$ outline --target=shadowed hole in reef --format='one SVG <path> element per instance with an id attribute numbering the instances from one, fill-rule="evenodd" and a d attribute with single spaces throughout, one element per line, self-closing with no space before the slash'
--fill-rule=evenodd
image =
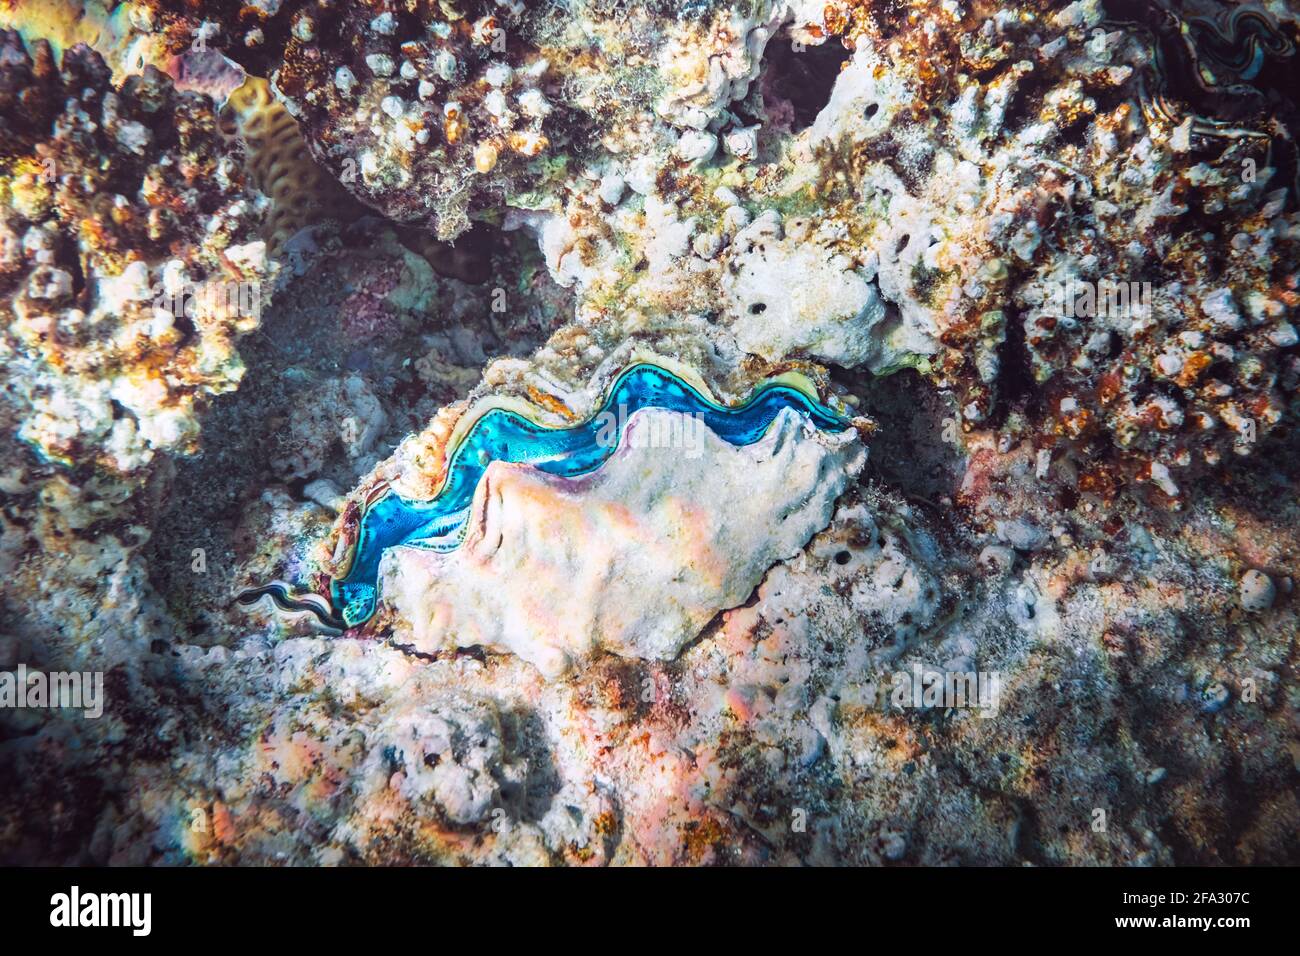
<path id="1" fill-rule="evenodd" d="M 761 85 L 764 107 L 772 120 L 784 112 L 790 124 L 790 132 L 796 133 L 810 126 L 829 100 L 832 89 L 843 65 L 851 55 L 838 40 L 830 39 L 817 46 L 797 44 L 788 30 L 782 30 L 768 45 L 765 51 Z"/>
<path id="2" fill-rule="evenodd" d="M 1033 414 L 1037 412 L 1041 399 L 1040 390 L 1036 387 L 1022 316 L 1013 312 L 1007 321 L 1005 339 L 998 349 L 999 365 L 1001 372 L 999 379 L 999 399 L 990 423 L 996 425 L 1004 422 L 1008 412 L 1014 408 Z"/>
<path id="3" fill-rule="evenodd" d="M 516 805 L 524 822 L 535 822 L 545 816 L 561 786 L 561 780 L 546 735 L 545 725 L 537 712 L 529 709 L 518 709 L 501 714 L 504 745 L 509 751 L 526 760 L 527 770 L 524 780 L 503 787 L 503 795 Z"/>
<path id="4" fill-rule="evenodd" d="M 864 477 L 877 480 L 908 495 L 934 501 L 957 494 L 965 472 L 964 458 L 955 444 L 944 440 L 944 420 L 955 417 L 951 396 L 946 397 L 913 369 L 902 369 L 890 375 L 877 377 L 864 369 L 832 371 L 834 379 L 862 400 L 859 410 L 875 420 L 879 427 L 869 440 L 870 451 Z"/>

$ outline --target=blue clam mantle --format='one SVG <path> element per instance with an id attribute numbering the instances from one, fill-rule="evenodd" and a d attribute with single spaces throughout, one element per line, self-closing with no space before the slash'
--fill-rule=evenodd
<path id="1" fill-rule="evenodd" d="M 334 614 L 343 626 L 356 626 L 369 618 L 376 608 L 378 571 L 382 555 L 391 547 L 406 546 L 446 552 L 454 549 L 463 541 L 474 492 L 491 461 L 526 463 L 546 473 L 563 477 L 581 476 L 595 471 L 615 452 L 622 434 L 608 435 L 611 420 L 621 429 L 628 416 L 642 409 L 663 409 L 696 416 L 717 435 L 737 447 L 760 440 L 782 409 L 790 408 L 805 416 L 821 430 L 839 432 L 851 426 L 849 421 L 791 384 L 778 381 L 759 386 L 746 402 L 732 408 L 715 403 L 673 373 L 652 364 L 639 364 L 626 369 L 614 383 L 600 412 L 581 424 L 564 428 L 546 428 L 509 409 L 491 408 L 474 421 L 448 460 L 446 481 L 436 497 L 423 501 L 408 500 L 390 491 L 370 505 L 362 515 L 348 573 L 330 584 Z M 270 592 L 283 607 L 286 603 L 271 589 L 258 589 L 257 595 Z"/>

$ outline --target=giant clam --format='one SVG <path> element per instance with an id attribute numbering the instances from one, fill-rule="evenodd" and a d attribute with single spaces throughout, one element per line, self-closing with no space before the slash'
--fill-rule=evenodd
<path id="1" fill-rule="evenodd" d="M 486 401 L 462 417 L 448 443 L 445 470 L 438 492 L 427 501 L 408 500 L 385 485 L 368 491 L 330 581 L 328 612 L 316 597 L 292 598 L 283 586 L 271 585 L 247 590 L 240 598 L 246 604 L 268 595 L 284 611 L 312 610 L 327 627 L 354 627 L 365 623 L 375 611 L 380 561 L 391 548 L 406 547 L 442 552 L 452 551 L 465 540 L 473 498 L 493 462 L 523 464 L 556 478 L 575 479 L 598 471 L 618 449 L 630 421 L 640 413 L 652 409 L 677 414 L 663 439 L 654 438 L 667 455 L 688 455 L 691 425 L 705 429 L 733 446 L 750 446 L 763 438 L 784 409 L 798 414 L 810 427 L 827 432 L 845 432 L 854 423 L 820 402 L 807 381 L 791 373 L 761 383 L 746 401 L 734 406 L 721 405 L 675 373 L 646 362 L 626 368 L 611 385 L 599 411 L 582 423 L 565 428 L 547 427 L 536 420 L 536 412 L 525 406 Z"/>

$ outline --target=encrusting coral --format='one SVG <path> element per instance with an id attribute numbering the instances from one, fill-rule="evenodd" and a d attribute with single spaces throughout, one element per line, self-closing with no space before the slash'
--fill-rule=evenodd
<path id="1" fill-rule="evenodd" d="M 49 43 L 56 58 L 78 44 L 85 44 L 103 55 L 115 81 L 120 81 L 130 74 L 141 72 L 146 65 L 162 66 L 168 56 L 170 39 L 154 31 L 156 24 L 146 4 L 113 0 L 42 0 L 38 3 L 21 0 L 4 0 L 0 5 L 0 29 L 14 30 L 28 43 L 43 39 Z"/>
<path id="2" fill-rule="evenodd" d="M 56 68 L 50 48 L 38 41 L 29 57 L 16 33 L 4 33 L 0 100 L 6 143 L 0 178 L 4 193 L 0 309 L 5 319 L 4 366 L 9 388 L 31 407 L 19 433 L 47 458 L 128 474 L 146 467 L 158 450 L 194 450 L 198 429 L 197 414 L 208 397 L 235 387 L 243 371 L 235 346 L 237 338 L 258 325 L 263 303 L 263 282 L 274 274 L 258 235 L 264 201 L 245 182 L 238 154 L 221 140 L 210 100 L 195 94 L 175 92 L 168 77 L 151 68 L 114 86 L 101 56 L 84 46 L 72 47 Z"/>
<path id="3" fill-rule="evenodd" d="M 696 310 L 730 326 L 744 349 L 772 360 L 793 355 L 883 373 L 910 365 L 955 395 L 963 431 L 994 430 L 1012 442 L 1028 441 L 1071 476 L 1072 492 L 1108 504 L 1122 488 L 1177 506 L 1197 473 L 1264 443 L 1296 400 L 1297 220 L 1281 168 L 1294 163 L 1279 116 L 1288 116 L 1284 88 L 1246 100 L 1229 122 L 1201 118 L 1158 82 L 1170 68 L 1145 30 L 1110 20 L 1100 3 L 1024 3 L 1014 16 L 943 4 L 912 4 L 909 16 L 885 21 L 871 5 L 831 4 L 809 21 L 798 7 L 748 27 L 749 50 L 771 42 L 841 45 L 851 51 L 835 73 L 825 108 L 789 137 L 766 139 L 769 124 L 745 125 L 739 114 L 793 122 L 777 83 L 744 86 L 747 71 L 717 95 L 745 97 L 728 110 L 702 99 L 698 113 L 661 109 L 669 128 L 611 121 L 602 141 L 619 144 L 605 164 L 569 181 L 549 210 L 507 213 L 507 222 L 536 231 L 556 279 L 577 289 L 580 313 L 617 326 L 629 300 L 642 310 Z M 1289 42 L 1258 46 L 1263 63 L 1284 71 L 1298 63 Z M 701 49 L 715 49 L 726 15 L 695 24 Z"/>
<path id="4" fill-rule="evenodd" d="M 547 177 L 551 104 L 543 91 L 549 62 L 519 29 L 524 7 L 482 0 L 458 8 L 426 0 L 402 6 L 366 0 L 346 0 L 328 4 L 291 2 L 264 9 L 223 4 L 159 3 L 159 17 L 169 21 L 176 44 L 188 44 L 194 34 L 256 70 L 263 63 L 273 68 L 268 75 L 283 103 L 299 122 L 317 158 L 344 185 L 367 204 L 402 222 L 419 223 L 441 240 L 453 239 L 470 228 L 469 213 L 500 205 L 506 196 L 528 190 Z"/>

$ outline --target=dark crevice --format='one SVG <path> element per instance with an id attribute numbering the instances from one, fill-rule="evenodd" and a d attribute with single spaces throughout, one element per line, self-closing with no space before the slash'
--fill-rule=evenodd
<path id="1" fill-rule="evenodd" d="M 818 46 L 796 44 L 788 31 L 782 31 L 768 45 L 765 54 L 761 89 L 765 109 L 771 118 L 783 117 L 788 122 L 790 133 L 796 133 L 810 126 L 829 100 L 833 86 L 850 54 L 839 41 L 829 40 Z"/>

